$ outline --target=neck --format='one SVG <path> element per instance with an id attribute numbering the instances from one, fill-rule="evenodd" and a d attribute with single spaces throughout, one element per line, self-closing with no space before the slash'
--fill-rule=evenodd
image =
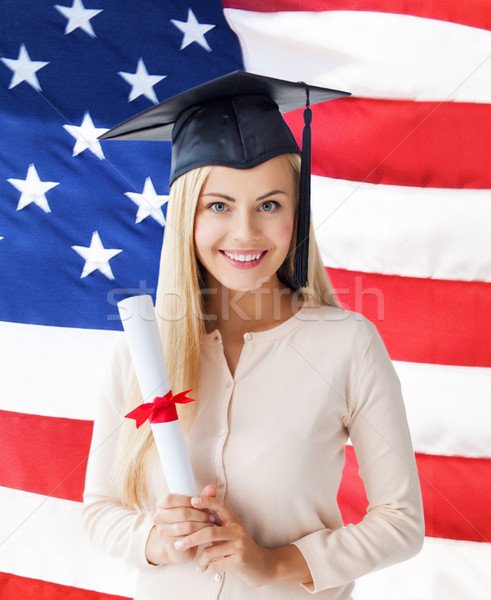
<path id="1" fill-rule="evenodd" d="M 207 332 L 218 328 L 222 335 L 240 336 L 249 331 L 258 331 L 268 329 L 286 320 L 298 311 L 301 305 L 301 299 L 289 288 L 281 283 L 276 276 L 256 289 L 249 291 L 241 291 L 231 290 L 227 288 L 209 274 L 207 278 L 207 288 L 214 291 L 206 296 Z"/>

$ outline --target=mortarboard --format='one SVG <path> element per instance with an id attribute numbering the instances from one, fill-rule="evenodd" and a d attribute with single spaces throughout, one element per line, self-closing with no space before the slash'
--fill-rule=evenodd
<path id="1" fill-rule="evenodd" d="M 345 92 L 308 85 L 303 82 L 291 82 L 240 71 L 236 71 L 185 91 L 135 116 L 105 133 L 100 139 L 167 141 L 173 142 L 170 183 L 188 171 L 200 166 L 217 165 L 246 169 L 256 166 L 278 155 L 301 152 L 291 131 L 280 114 L 304 106 L 304 128 L 302 140 L 302 162 L 297 220 L 297 235 L 292 286 L 297 289 L 308 285 L 308 241 L 310 221 L 310 180 L 311 144 L 310 125 L 312 117 L 310 105 L 350 94 Z"/>

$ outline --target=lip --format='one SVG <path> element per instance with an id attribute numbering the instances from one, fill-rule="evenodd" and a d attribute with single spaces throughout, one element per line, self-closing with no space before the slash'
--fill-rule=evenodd
<path id="1" fill-rule="evenodd" d="M 234 254 L 238 255 L 245 256 L 252 254 L 263 253 L 267 251 L 268 250 L 258 249 L 250 249 L 246 250 L 232 249 L 221 249 L 218 251 L 222 252 L 226 252 L 230 254 Z"/>
<path id="2" fill-rule="evenodd" d="M 251 269 L 257 266 L 262 262 L 266 255 L 268 251 L 266 250 L 231 250 L 227 249 L 225 250 L 219 250 L 219 252 L 230 264 L 236 268 L 241 269 Z M 257 259 L 252 261 L 237 261 L 231 258 L 225 254 L 225 252 L 232 253 L 241 256 L 247 256 L 253 254 L 257 254 L 258 252 L 262 252 L 261 256 Z"/>

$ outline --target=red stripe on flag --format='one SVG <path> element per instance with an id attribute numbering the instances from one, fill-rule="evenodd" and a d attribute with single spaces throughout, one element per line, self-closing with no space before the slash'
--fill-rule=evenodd
<path id="1" fill-rule="evenodd" d="M 483 29 L 491 29 L 491 11 L 489 5 L 489 0 L 469 0 L 465 2 L 457 2 L 453 0 L 413 0 L 409 2 L 405 0 L 267 0 L 222 0 L 223 8 L 231 8 L 262 12 L 301 11 L 317 12 L 326 11 L 366 11 L 401 14 L 451 22 Z"/>
<path id="2" fill-rule="evenodd" d="M 4 412 L 0 414 L 4 444 L 0 467 L 1 478 L 0 485 L 81 502 L 85 475 L 85 459 L 88 455 L 91 437 L 92 424 L 81 421 Z M 422 484 L 428 536 L 478 541 L 491 537 L 491 523 L 488 518 L 488 508 L 484 501 L 491 496 L 491 460 L 426 455 L 418 454 L 417 458 Z M 367 506 L 363 485 L 357 474 L 358 468 L 351 447 L 347 447 L 346 465 L 339 497 L 344 519 L 352 523 L 361 519 Z M 26 420 L 25 424 L 19 426 L 20 420 Z M 50 456 L 56 460 L 50 462 Z"/>
<path id="3" fill-rule="evenodd" d="M 4 573 L 0 572 L 0 596 L 2 600 L 19 600 L 23 599 L 44 600 L 125 600 L 126 597 L 119 596 L 67 586 L 45 581 L 18 576 L 8 573 Z"/>
<path id="4" fill-rule="evenodd" d="M 489 499 L 491 495 L 491 459 L 436 456 L 418 454 L 416 457 L 423 497 L 427 536 L 483 542 L 491 542 L 491 523 L 489 517 Z"/>
<path id="5" fill-rule="evenodd" d="M 491 494 L 491 460 L 416 454 L 416 459 L 422 491 L 425 519 L 425 534 L 430 537 L 445 538 L 482 542 L 491 542 L 491 523 L 489 519 L 489 498 Z M 365 514 L 368 504 L 362 480 L 358 474 L 358 465 L 353 447 L 346 446 L 346 460 L 338 500 L 345 524 L 359 522 Z"/>
<path id="6" fill-rule="evenodd" d="M 331 101 L 313 107 L 312 144 L 312 172 L 316 175 L 361 182 L 422 187 L 485 189 L 491 188 L 491 170 L 488 165 L 491 154 L 491 105 L 454 102 L 421 102 L 355 98 L 351 97 L 336 101 Z M 303 110 L 297 110 L 284 115 L 300 145 L 303 123 Z"/>
<path id="7" fill-rule="evenodd" d="M 384 275 L 328 268 L 327 272 L 343 306 L 362 314 L 376 325 L 393 360 L 437 364 L 491 367 L 491 283 L 425 279 Z"/>
<path id="8" fill-rule="evenodd" d="M 75 501 L 82 501 L 86 467 L 93 427 L 92 421 L 84 421 L 33 415 L 13 412 L 0 411 L 0 437 L 2 441 L 2 451 L 0 455 L 0 485 L 2 486 Z"/>

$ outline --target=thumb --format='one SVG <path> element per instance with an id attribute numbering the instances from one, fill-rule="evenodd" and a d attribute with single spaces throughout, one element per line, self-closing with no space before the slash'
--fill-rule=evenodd
<path id="1" fill-rule="evenodd" d="M 204 487 L 200 494 L 200 496 L 205 497 L 216 497 L 217 493 L 217 489 L 215 485 L 211 484 L 208 484 L 208 485 Z"/>

